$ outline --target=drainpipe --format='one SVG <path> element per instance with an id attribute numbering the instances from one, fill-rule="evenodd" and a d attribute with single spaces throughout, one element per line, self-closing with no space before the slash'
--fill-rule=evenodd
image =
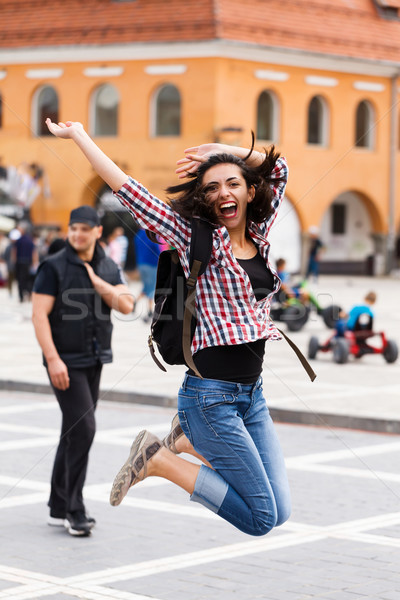
<path id="1" fill-rule="evenodd" d="M 390 123 L 390 145 L 389 168 L 389 195 L 388 218 L 387 256 L 386 271 L 389 275 L 395 266 L 396 223 L 395 222 L 396 213 L 395 209 L 396 205 L 396 187 L 397 182 L 396 173 L 396 164 L 398 140 L 398 104 L 397 99 L 398 91 L 397 89 L 400 72 L 397 72 L 391 79 L 391 100 Z"/>

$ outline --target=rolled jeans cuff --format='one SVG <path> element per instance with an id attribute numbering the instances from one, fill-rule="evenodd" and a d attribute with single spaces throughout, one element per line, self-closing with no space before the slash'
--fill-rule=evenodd
<path id="1" fill-rule="evenodd" d="M 202 464 L 196 480 L 194 491 L 190 497 L 190 500 L 201 504 L 216 514 L 221 506 L 228 491 L 229 486 L 225 480 L 212 469 Z"/>

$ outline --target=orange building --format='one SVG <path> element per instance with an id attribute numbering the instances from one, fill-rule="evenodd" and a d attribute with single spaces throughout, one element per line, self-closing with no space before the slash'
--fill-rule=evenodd
<path id="1" fill-rule="evenodd" d="M 0 213 L 11 214 L 10 199 L 31 209 L 31 218 L 36 225 L 59 225 L 65 229 L 70 209 L 84 202 L 98 207 L 107 217 L 110 206 L 119 208 L 102 182 L 73 145 L 48 136 L 43 118 L 81 121 L 107 154 L 158 196 L 175 181 L 175 163 L 185 148 L 212 140 L 248 145 L 254 129 L 258 148 L 274 142 L 289 161 L 290 176 L 285 203 L 272 233 L 274 254 L 286 257 L 290 271 L 299 271 L 305 261 L 309 228 L 317 225 L 325 247 L 322 268 L 326 272 L 365 273 L 373 263 L 376 274 L 392 267 L 400 225 L 399 146 L 400 54 L 400 0 L 205 0 L 201 2 L 170 0 L 62 0 L 26 0 L 14 3 L 0 0 L 0 156 L 11 177 L 0 186 Z M 128 227 L 128 214 L 119 214 Z M 38 165 L 27 173 L 25 165 Z"/>

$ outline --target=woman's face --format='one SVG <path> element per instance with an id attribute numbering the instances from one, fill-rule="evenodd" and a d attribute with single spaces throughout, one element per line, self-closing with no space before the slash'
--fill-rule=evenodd
<path id="1" fill-rule="evenodd" d="M 228 230 L 240 228 L 246 226 L 248 204 L 254 199 L 254 187 L 248 188 L 240 169 L 237 165 L 227 163 L 216 165 L 207 170 L 203 177 L 202 184 L 203 192 L 207 201 L 213 204 L 219 223 L 226 226 Z"/>

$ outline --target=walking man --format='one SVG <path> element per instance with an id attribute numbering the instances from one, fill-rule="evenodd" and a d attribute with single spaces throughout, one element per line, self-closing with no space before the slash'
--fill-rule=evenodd
<path id="1" fill-rule="evenodd" d="M 86 514 L 82 492 L 87 470 L 89 451 L 95 435 L 95 412 L 98 395 L 102 365 L 112 361 L 111 341 L 112 327 L 110 316 L 111 309 L 127 314 L 133 310 L 134 300 L 124 282 L 119 267 L 104 252 L 98 241 L 103 233 L 96 210 L 89 206 L 81 206 L 71 211 L 66 244 L 65 248 L 44 260 L 40 266 L 35 280 L 32 299 L 33 311 L 33 320 L 36 336 L 43 353 L 44 364 L 62 413 L 62 428 L 51 479 L 51 491 L 48 504 L 50 508 L 49 524 L 65 526 L 70 534 L 76 536 L 88 536 L 96 521 Z"/>
<path id="2" fill-rule="evenodd" d="M 15 242 L 14 251 L 15 274 L 18 284 L 18 289 L 20 302 L 22 302 L 26 299 L 30 299 L 32 290 L 32 282 L 33 278 L 31 270 L 35 270 L 37 267 L 39 262 L 37 250 L 31 236 L 28 234 L 29 224 L 26 222 L 22 222 L 17 226 L 21 234 Z"/>

